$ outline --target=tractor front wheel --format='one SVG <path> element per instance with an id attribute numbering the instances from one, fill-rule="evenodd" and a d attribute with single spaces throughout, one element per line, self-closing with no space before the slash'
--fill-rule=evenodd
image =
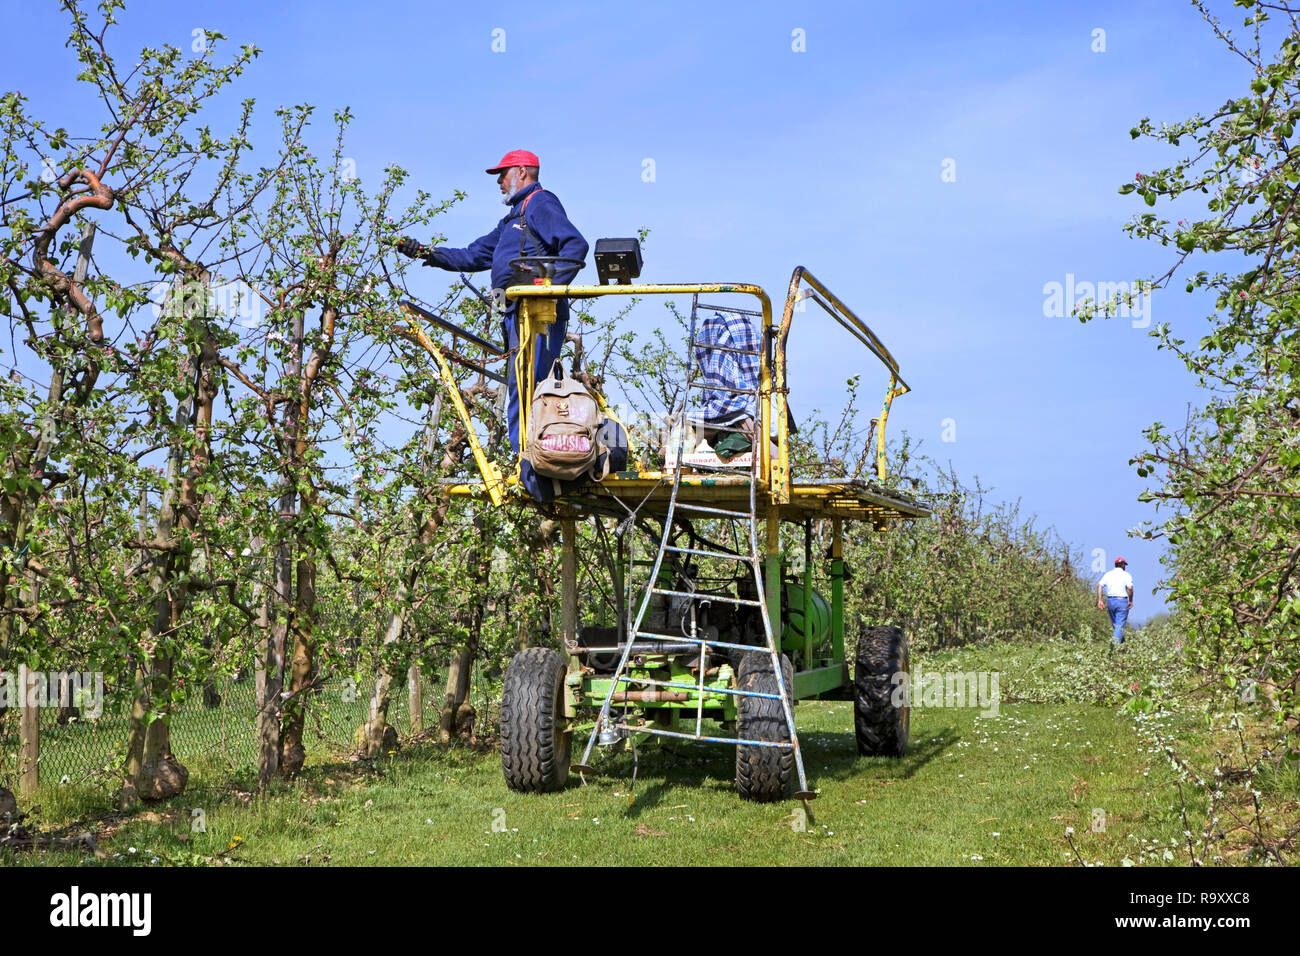
<path id="1" fill-rule="evenodd" d="M 908 642 L 902 629 L 895 626 L 878 626 L 867 629 L 859 635 L 854 679 L 855 733 L 859 755 L 903 757 L 908 743 L 910 716 L 907 684 L 910 666 Z"/>
<path id="2" fill-rule="evenodd" d="M 760 802 L 770 802 L 785 799 L 793 793 L 796 774 L 793 748 L 788 746 L 780 747 L 739 744 L 736 751 L 736 789 L 742 798 Z M 737 701 L 737 737 L 745 739 L 789 743 L 790 736 L 784 708 L 780 699 L 740 696 Z M 752 651 L 743 654 L 737 672 L 737 686 L 739 690 L 775 695 L 780 693 L 769 651 Z M 793 670 L 790 660 L 783 653 L 780 658 L 786 699 L 793 708 L 792 684 Z"/>
<path id="3" fill-rule="evenodd" d="M 510 789 L 521 792 L 555 792 L 565 787 L 569 772 L 571 735 L 565 732 L 564 704 L 566 665 L 564 658 L 554 650 L 543 648 L 525 648 L 512 658 L 505 677 L 500 720 L 502 765 L 506 782 Z"/>

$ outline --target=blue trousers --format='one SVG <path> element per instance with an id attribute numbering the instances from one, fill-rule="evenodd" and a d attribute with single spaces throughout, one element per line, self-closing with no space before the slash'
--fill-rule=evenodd
<path id="1" fill-rule="evenodd" d="M 568 315 L 567 303 L 562 300 L 557 303 L 557 317 L 545 336 L 537 336 L 534 363 L 534 384 L 551 371 L 554 362 L 560 357 L 566 334 Z M 514 357 L 508 362 L 507 381 L 507 404 L 506 409 L 509 439 L 513 450 L 517 455 L 520 449 L 519 432 L 519 399 Z M 513 307 L 503 318 L 502 327 L 507 350 L 513 353 L 519 346 L 517 319 L 516 311 Z M 530 395 L 525 400 L 532 400 Z"/>
<path id="2" fill-rule="evenodd" d="M 1113 628 L 1113 640 L 1118 644 L 1122 644 L 1124 640 L 1123 635 L 1123 630 L 1126 623 L 1129 609 L 1127 597 L 1107 597 L 1107 609 Z"/>

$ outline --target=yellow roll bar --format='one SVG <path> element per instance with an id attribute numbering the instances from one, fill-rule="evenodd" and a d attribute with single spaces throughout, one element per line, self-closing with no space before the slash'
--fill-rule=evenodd
<path id="1" fill-rule="evenodd" d="M 504 290 L 508 299 L 518 301 L 519 351 L 513 357 L 518 390 L 521 455 L 525 449 L 534 380 L 534 359 L 537 335 L 545 333 L 555 318 L 554 301 L 562 297 L 591 298 L 606 296 L 685 295 L 732 293 L 754 296 L 761 305 L 763 348 L 760 365 L 759 442 L 759 481 L 767 486 L 772 504 L 781 505 L 791 502 L 787 360 L 787 343 L 797 302 L 810 297 L 884 364 L 891 375 L 876 430 L 876 471 L 878 480 L 885 481 L 885 427 L 893 400 L 911 390 L 900 374 L 897 361 L 871 329 L 806 268 L 798 266 L 791 276 L 780 327 L 774 329 L 771 300 L 760 286 L 744 283 L 688 283 L 609 285 L 515 285 Z M 471 446 L 493 503 L 499 504 L 506 482 L 484 456 L 470 427 Z M 458 412 L 469 426 L 469 420 L 446 363 L 439 351 L 413 320 L 412 324 L 421 343 L 437 360 Z M 775 461 L 770 440 L 774 424 L 777 436 Z"/>
<path id="2" fill-rule="evenodd" d="M 804 267 L 799 265 L 792 274 L 776 344 L 778 445 L 781 450 L 781 461 L 776 479 L 783 487 L 784 501 L 788 501 L 790 479 L 787 456 L 788 422 L 785 405 L 788 388 L 785 382 L 786 346 L 796 302 L 804 298 L 811 298 L 881 361 L 891 374 L 877 427 L 876 467 L 878 480 L 883 482 L 886 476 L 885 459 L 885 427 L 893 399 L 911 390 L 902 378 L 896 360 L 871 329 Z M 804 282 L 809 287 L 801 291 Z M 774 486 L 774 495 L 779 493 Z"/>

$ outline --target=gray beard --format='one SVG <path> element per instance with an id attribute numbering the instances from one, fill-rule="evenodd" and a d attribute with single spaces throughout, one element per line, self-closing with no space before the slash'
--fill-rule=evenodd
<path id="1" fill-rule="evenodd" d="M 506 205 L 511 205 L 513 201 L 518 195 L 524 187 L 521 187 L 503 196 L 502 203 Z"/>

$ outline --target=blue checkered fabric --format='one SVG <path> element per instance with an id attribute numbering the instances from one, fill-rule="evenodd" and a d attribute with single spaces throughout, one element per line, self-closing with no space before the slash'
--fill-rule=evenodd
<path id="1" fill-rule="evenodd" d="M 694 411 L 696 420 L 715 425 L 729 425 L 743 418 L 756 416 L 754 396 L 707 388 L 708 385 L 720 385 L 738 389 L 754 390 L 759 384 L 760 359 L 758 355 L 744 355 L 708 348 L 708 346 L 721 346 L 758 353 L 761 349 L 761 339 L 748 316 L 735 314 L 722 315 L 716 312 L 704 318 L 696 334 L 695 357 L 701 372 L 700 380 L 706 387 L 699 390 L 701 405 Z"/>

